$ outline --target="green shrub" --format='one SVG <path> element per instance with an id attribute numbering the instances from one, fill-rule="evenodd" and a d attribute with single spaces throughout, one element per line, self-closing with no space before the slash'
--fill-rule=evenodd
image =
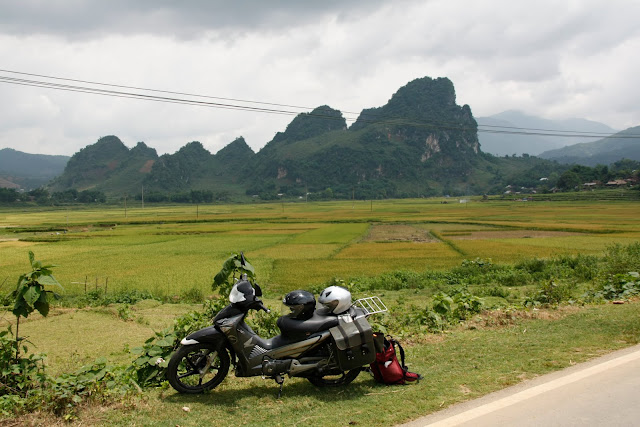
<path id="1" fill-rule="evenodd" d="M 171 356 L 180 344 L 181 340 L 192 332 L 211 325 L 211 321 L 217 311 L 217 301 L 206 301 L 202 311 L 192 311 L 175 319 L 172 326 L 161 331 L 155 332 L 153 336 L 146 340 L 143 346 L 131 349 L 131 353 L 138 355 L 126 370 L 133 375 L 137 384 L 142 387 L 153 386 L 158 386 L 165 380 L 164 376 Z"/>
<path id="2" fill-rule="evenodd" d="M 194 286 L 181 293 L 181 301 L 189 303 L 201 303 L 205 297 L 203 292 L 199 287 Z"/>
<path id="3" fill-rule="evenodd" d="M 627 299 L 640 294 L 640 274 L 637 272 L 630 272 L 625 274 L 616 274 L 609 277 L 606 283 L 605 283 L 599 287 L 598 292 L 604 299 L 609 300 Z"/>
<path id="4" fill-rule="evenodd" d="M 454 308 L 452 314 L 455 319 L 463 321 L 469 319 L 470 315 L 479 313 L 481 311 L 483 304 L 482 300 L 478 297 L 471 294 L 468 292 L 464 291 L 455 294 L 453 297 Z"/>
<path id="5" fill-rule="evenodd" d="M 495 285 L 493 286 L 486 286 L 479 288 L 477 292 L 479 296 L 487 296 L 498 297 L 507 299 L 510 295 L 510 291 L 502 286 Z"/>
<path id="6" fill-rule="evenodd" d="M 43 356 L 39 354 L 28 354 L 28 348 L 25 343 L 21 343 L 22 355 L 18 350 L 11 326 L 0 332 L 0 413 L 8 415 L 26 406 L 28 397 L 44 385 L 47 379 L 44 369 Z"/>
<path id="7" fill-rule="evenodd" d="M 528 295 L 522 304 L 526 307 L 530 307 L 556 305 L 572 300 L 573 292 L 576 287 L 574 283 L 557 283 L 550 281 L 542 284 Z"/>
<path id="8" fill-rule="evenodd" d="M 123 398 L 136 392 L 136 388 L 122 370 L 107 365 L 105 358 L 100 358 L 90 365 L 84 366 L 72 373 L 53 378 L 46 374 L 43 355 L 30 353 L 27 346 L 23 344 L 21 354 L 17 354 L 11 329 L 0 332 L 0 415 L 9 416 L 39 410 L 50 411 L 69 420 L 74 418 L 78 406 L 90 400 L 104 402 L 116 397 Z"/>
<path id="9" fill-rule="evenodd" d="M 525 271 L 529 273 L 529 274 L 540 273 L 544 271 L 547 265 L 547 261 L 543 259 L 535 258 L 524 260 L 515 265 L 515 269 Z"/>
<path id="10" fill-rule="evenodd" d="M 406 318 L 405 325 L 421 325 L 426 326 L 427 330 L 432 333 L 438 333 L 443 331 L 447 323 L 445 319 L 438 313 L 428 307 L 422 310 L 411 310 Z"/>
<path id="11" fill-rule="evenodd" d="M 42 392 L 40 396 L 43 400 L 43 408 L 51 411 L 57 415 L 64 415 L 66 419 L 75 418 L 75 410 L 78 405 L 84 402 L 90 401 L 103 403 L 115 398 L 122 398 L 134 393 L 138 390 L 129 380 L 122 368 L 117 368 L 107 365 L 107 358 L 101 357 L 89 365 L 84 366 L 72 373 L 65 374 L 49 380 L 47 389 Z"/>
<path id="12" fill-rule="evenodd" d="M 488 280 L 489 283 L 495 283 L 503 286 L 510 287 L 518 287 L 528 285 L 534 282 L 534 280 L 530 273 L 526 271 L 511 269 L 513 270 L 505 270 L 497 272 L 490 278 L 493 280 Z"/>
<path id="13" fill-rule="evenodd" d="M 608 247 L 604 257 L 603 268 L 601 273 L 606 277 L 617 274 L 624 274 L 631 271 L 640 271 L 640 241 L 626 246 L 618 244 Z"/>

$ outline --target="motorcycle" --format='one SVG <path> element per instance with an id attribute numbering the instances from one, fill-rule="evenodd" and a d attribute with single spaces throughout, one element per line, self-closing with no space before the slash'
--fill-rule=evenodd
<path id="1" fill-rule="evenodd" d="M 351 303 L 351 294 L 346 289 L 335 286 L 326 289 L 320 294 L 318 308 L 312 294 L 305 291 L 295 291 L 288 293 L 282 303 L 290 302 L 291 313 L 279 317 L 277 324 L 281 333 L 273 338 L 265 339 L 257 335 L 244 320 L 251 309 L 271 312 L 259 298 L 262 294 L 259 286 L 250 282 L 245 275 L 234 285 L 229 297 L 230 303 L 213 318 L 213 325 L 191 333 L 181 341 L 181 345 L 171 358 L 168 365 L 167 378 L 171 386 L 180 393 L 200 393 L 213 389 L 222 382 L 233 364 L 236 377 L 260 376 L 274 379 L 279 386 L 280 398 L 285 376 L 305 378 L 314 385 L 320 387 L 342 386 L 351 383 L 365 367 L 376 359 L 372 331 L 367 319 L 371 315 L 388 310 L 378 297 L 366 297 Z"/>

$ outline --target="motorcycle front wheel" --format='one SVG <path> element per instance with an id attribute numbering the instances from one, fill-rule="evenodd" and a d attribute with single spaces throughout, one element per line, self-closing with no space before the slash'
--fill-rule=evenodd
<path id="1" fill-rule="evenodd" d="M 171 386 L 180 393 L 194 394 L 201 393 L 214 388 L 222 382 L 228 372 L 230 364 L 230 359 L 226 349 L 224 348 L 217 349 L 214 344 L 200 343 L 180 347 L 172 357 L 168 365 L 167 378 Z"/>
<path id="2" fill-rule="evenodd" d="M 306 378 L 314 385 L 318 387 L 334 387 L 343 386 L 348 384 L 352 382 L 359 374 L 362 370 L 362 368 L 356 368 L 346 372 L 342 372 L 336 375 L 312 376 Z"/>

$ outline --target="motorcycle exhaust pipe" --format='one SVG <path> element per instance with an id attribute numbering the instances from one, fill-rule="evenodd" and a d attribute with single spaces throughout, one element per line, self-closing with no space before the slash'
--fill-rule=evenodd
<path id="1" fill-rule="evenodd" d="M 319 368 L 319 363 L 315 363 L 301 364 L 297 359 L 276 360 L 268 358 L 264 358 L 262 365 L 262 374 L 266 377 L 274 377 L 278 375 L 288 374 L 290 376 L 297 376 L 302 373 L 308 371 Z"/>

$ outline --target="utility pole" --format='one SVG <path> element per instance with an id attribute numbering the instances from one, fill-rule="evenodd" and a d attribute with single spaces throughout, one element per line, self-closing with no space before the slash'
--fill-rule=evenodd
<path id="1" fill-rule="evenodd" d="M 141 199 L 141 206 L 143 210 L 144 208 L 144 187 L 142 184 Z"/>
<path id="2" fill-rule="evenodd" d="M 124 200 L 124 204 L 125 218 L 127 218 L 127 195 L 125 194 Z"/>

